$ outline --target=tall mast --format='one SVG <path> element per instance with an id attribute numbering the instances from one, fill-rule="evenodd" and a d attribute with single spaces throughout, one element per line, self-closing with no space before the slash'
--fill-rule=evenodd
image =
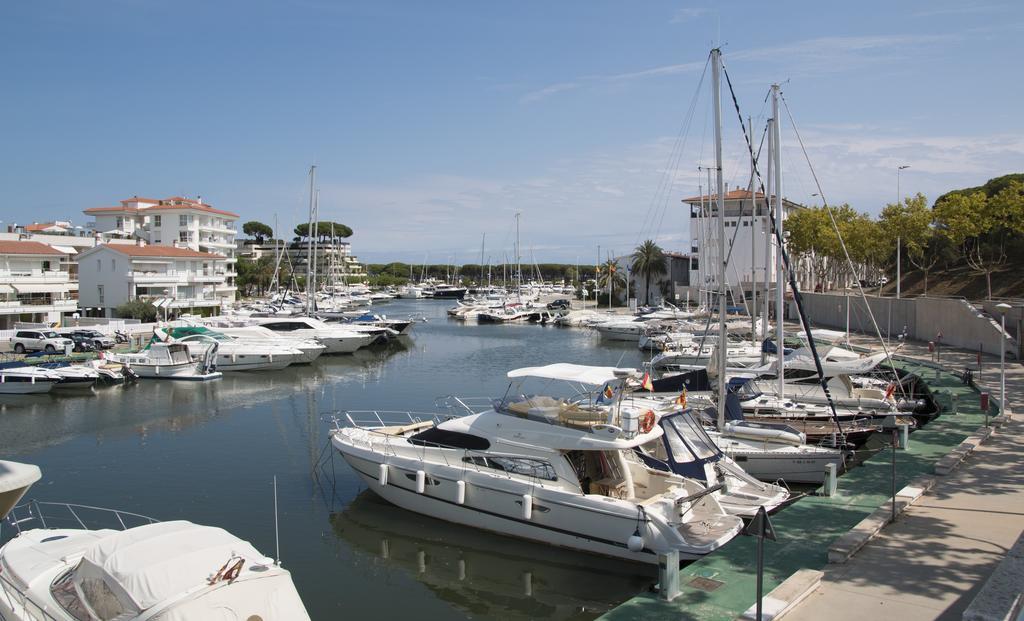
<path id="1" fill-rule="evenodd" d="M 275 248 L 275 266 L 270 289 L 276 292 L 276 290 L 280 287 L 279 274 L 281 258 L 280 247 L 280 241 L 278 238 L 278 220 L 276 212 L 274 215 L 274 231 L 273 229 Z"/>
<path id="2" fill-rule="evenodd" d="M 521 213 L 517 211 L 515 215 L 516 223 L 516 242 L 515 246 L 516 262 L 516 290 L 517 296 L 521 294 L 522 280 L 520 246 L 520 221 Z"/>
<path id="3" fill-rule="evenodd" d="M 773 170 L 775 202 L 775 223 L 780 246 L 776 258 L 777 279 L 776 298 L 776 317 L 778 373 L 778 395 L 780 399 L 784 398 L 785 387 L 784 368 L 784 308 L 785 270 L 781 246 L 784 240 L 782 191 L 781 178 L 781 146 L 779 106 L 779 84 L 773 84 L 771 88 L 773 121 L 772 128 L 774 138 L 772 142 L 774 163 Z"/>
<path id="4" fill-rule="evenodd" d="M 719 340 L 717 349 L 718 383 L 718 399 L 717 422 L 719 430 L 724 430 L 725 426 L 727 337 L 726 330 L 726 290 L 725 283 L 726 277 L 725 226 L 725 208 L 722 151 L 721 84 L 720 86 L 721 56 L 720 48 L 711 50 L 712 70 L 712 83 L 715 131 L 716 187 L 716 207 L 718 212 L 719 262 L 718 276 Z"/>
<path id="5" fill-rule="evenodd" d="M 750 284 L 750 288 L 752 300 L 752 306 L 750 310 L 751 326 L 751 340 L 756 341 L 757 301 L 756 256 L 755 214 L 756 210 L 755 195 L 755 165 L 753 147 L 752 119 L 748 115 L 748 134 L 751 146 L 749 195 L 751 210 L 749 232 L 751 239 Z"/>
<path id="6" fill-rule="evenodd" d="M 760 339 L 763 343 L 769 336 L 769 313 L 771 294 L 771 275 L 773 271 L 771 267 L 771 249 L 773 245 L 770 198 L 773 194 L 773 148 L 774 140 L 773 119 L 769 119 L 767 126 L 767 137 L 768 155 L 766 165 L 766 171 L 764 205 L 764 210 L 762 222 L 764 235 L 764 261 L 763 265 L 764 285 L 763 292 L 762 327 Z M 766 359 L 766 354 L 762 348 L 761 360 L 763 365 Z"/>
<path id="7" fill-rule="evenodd" d="M 307 253 L 306 257 L 307 261 L 306 290 L 306 310 L 307 314 L 312 314 L 313 308 L 313 261 L 312 257 L 313 249 L 313 224 L 315 216 L 315 177 L 316 165 L 310 167 L 310 201 L 308 219 Z"/>
<path id="8" fill-rule="evenodd" d="M 314 232 L 312 265 L 313 273 L 312 281 L 313 299 L 312 304 L 314 312 L 317 309 L 316 300 L 318 269 L 319 237 L 319 217 L 318 213 L 319 207 L 319 189 L 317 188 L 315 192 L 314 213 L 314 220 L 312 228 L 312 232 Z"/>
<path id="9" fill-rule="evenodd" d="M 484 265 L 486 234 L 487 233 L 483 233 L 482 238 L 481 250 L 480 271 L 480 284 L 482 285 L 483 280 L 484 276 Z"/>

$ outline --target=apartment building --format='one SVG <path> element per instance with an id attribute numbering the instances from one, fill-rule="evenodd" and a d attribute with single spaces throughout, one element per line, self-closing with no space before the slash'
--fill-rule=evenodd
<path id="1" fill-rule="evenodd" d="M 229 296 L 224 294 L 230 263 L 224 255 L 167 245 L 143 245 L 141 240 L 135 244 L 121 243 L 103 243 L 78 255 L 79 301 L 84 316 L 115 318 L 117 306 L 132 300 L 145 300 L 170 299 L 169 309 L 174 313 L 213 314 L 219 312 L 221 305 L 234 299 L 233 293 Z"/>
<path id="2" fill-rule="evenodd" d="M 78 311 L 77 284 L 72 276 L 72 253 L 37 241 L 17 240 L 0 240 L 0 329 L 10 329 L 20 322 L 45 323 L 62 323 L 69 315 Z"/>
<path id="3" fill-rule="evenodd" d="M 124 239 L 141 240 L 152 246 L 162 246 L 188 249 L 196 252 L 219 255 L 224 258 L 226 266 L 223 282 L 217 286 L 217 296 L 226 299 L 233 299 L 237 290 L 235 285 L 236 271 L 235 240 L 238 214 L 214 208 L 202 202 L 201 197 L 193 199 L 178 196 L 162 199 L 134 197 L 120 201 L 119 206 L 84 209 L 85 214 L 94 218 L 90 225 L 101 238 L 108 240 Z"/>
<path id="4" fill-rule="evenodd" d="M 352 278 L 362 278 L 366 276 L 366 269 L 352 253 L 351 244 L 346 241 L 328 241 L 317 244 L 316 251 L 318 280 L 330 284 L 332 281 L 341 284 Z M 305 241 L 274 244 L 273 239 L 262 244 L 256 244 L 254 240 L 238 240 L 237 245 L 236 256 L 252 261 L 257 261 L 263 257 L 276 257 L 282 255 L 282 264 L 294 273 L 302 275 L 307 272 L 307 258 L 310 254 L 308 245 Z"/>

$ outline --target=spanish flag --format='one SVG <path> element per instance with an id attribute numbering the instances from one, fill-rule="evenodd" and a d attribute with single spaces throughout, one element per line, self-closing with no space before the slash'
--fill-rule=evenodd
<path id="1" fill-rule="evenodd" d="M 649 374 L 645 372 L 645 374 L 641 382 L 641 388 L 653 392 L 654 390 L 653 384 Z"/>
<path id="2" fill-rule="evenodd" d="M 687 406 L 687 391 L 684 386 L 684 388 L 680 395 L 678 396 L 676 401 L 678 405 L 684 408 Z"/>

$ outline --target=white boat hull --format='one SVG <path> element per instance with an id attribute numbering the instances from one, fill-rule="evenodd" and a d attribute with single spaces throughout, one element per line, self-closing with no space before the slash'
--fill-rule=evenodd
<path id="1" fill-rule="evenodd" d="M 27 380 L 10 381 L 5 375 L 0 374 L 0 394 L 41 394 L 50 392 L 58 382 L 54 379 L 38 379 L 34 382 Z"/>

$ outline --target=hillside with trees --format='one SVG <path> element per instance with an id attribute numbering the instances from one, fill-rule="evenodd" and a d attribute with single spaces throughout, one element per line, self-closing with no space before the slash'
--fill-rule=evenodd
<path id="1" fill-rule="evenodd" d="M 927 198 L 921 194 L 905 198 L 901 204 L 888 204 L 875 219 L 846 205 L 833 207 L 831 216 L 822 206 L 799 210 L 786 220 L 791 254 L 805 262 L 825 288 L 840 288 L 855 280 L 875 282 L 884 274 L 889 280 L 883 292 L 895 292 L 897 246 L 902 258 L 902 295 L 956 295 L 976 299 L 990 299 L 994 297 L 1024 297 L 1024 174 L 1017 173 L 992 179 L 981 186 L 954 190 L 941 196 L 929 207 Z M 852 273 L 835 230 L 839 232 L 855 267 Z"/>

